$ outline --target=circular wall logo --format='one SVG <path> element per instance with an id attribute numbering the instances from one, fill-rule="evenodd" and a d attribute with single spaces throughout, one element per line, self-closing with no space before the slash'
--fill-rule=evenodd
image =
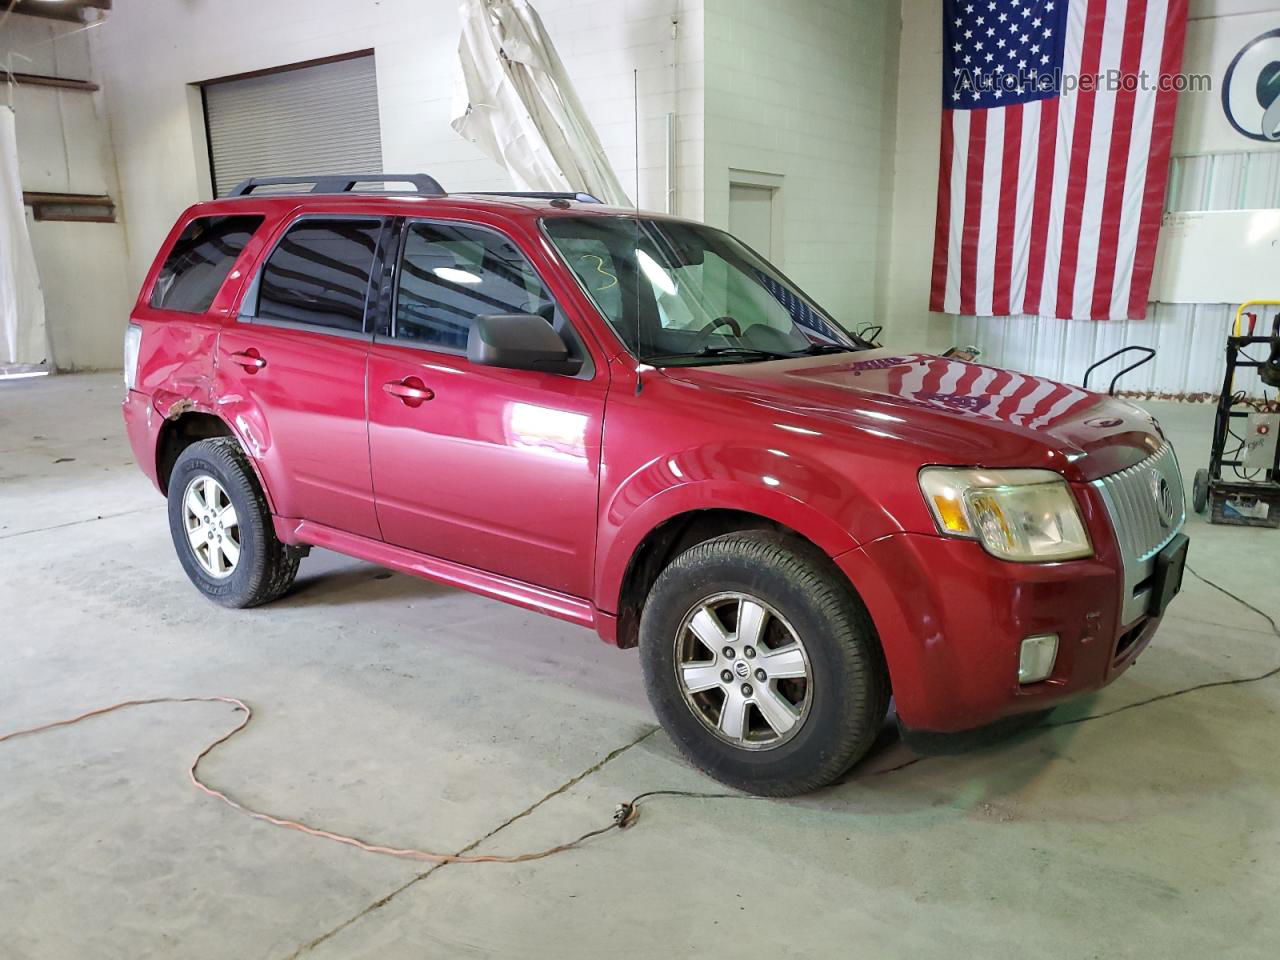
<path id="1" fill-rule="evenodd" d="M 1222 98 L 1224 111 L 1229 121 L 1236 130 L 1250 139 L 1266 142 L 1280 142 L 1280 28 L 1256 37 L 1238 53 L 1228 68 L 1224 79 Z"/>

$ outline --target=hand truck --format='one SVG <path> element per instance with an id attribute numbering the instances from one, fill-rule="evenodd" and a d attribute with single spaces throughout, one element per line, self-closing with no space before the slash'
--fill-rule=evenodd
<path id="1" fill-rule="evenodd" d="M 1276 528 L 1280 526 L 1280 428 L 1280 403 L 1267 398 L 1252 400 L 1234 389 L 1236 368 L 1264 368 L 1268 362 L 1246 352 L 1250 348 L 1273 349 L 1280 341 L 1280 311 L 1276 314 L 1270 335 L 1255 336 L 1258 313 L 1248 308 L 1280 307 L 1280 300 L 1248 301 L 1238 309 L 1231 336 L 1226 341 L 1226 372 L 1216 414 L 1209 466 L 1196 471 L 1193 484 L 1193 505 L 1197 513 L 1207 512 L 1212 523 Z M 1249 332 L 1244 334 L 1241 320 L 1250 316 Z M 1232 477 L 1224 477 L 1224 467 L 1232 470 Z"/>

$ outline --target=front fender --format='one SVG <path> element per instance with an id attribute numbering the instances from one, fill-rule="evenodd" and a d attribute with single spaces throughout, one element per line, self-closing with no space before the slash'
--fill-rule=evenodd
<path id="1" fill-rule="evenodd" d="M 853 480 L 824 465 L 781 450 L 717 443 L 653 460 L 622 482 L 601 505 L 595 596 L 598 608 L 617 613 L 619 594 L 631 560 L 649 533 L 664 522 L 685 513 L 709 510 L 732 510 L 754 515 L 794 530 L 834 557 L 897 527 L 876 501 L 864 495 Z"/>

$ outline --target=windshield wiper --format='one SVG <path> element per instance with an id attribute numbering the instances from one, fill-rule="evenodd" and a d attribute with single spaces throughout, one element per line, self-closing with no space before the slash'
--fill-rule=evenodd
<path id="1" fill-rule="evenodd" d="M 833 343 L 813 343 L 803 352 L 807 355 L 816 355 L 851 352 L 859 352 L 870 348 L 866 347 L 849 346 Z"/>
<path id="2" fill-rule="evenodd" d="M 802 354 L 774 351 L 752 347 L 738 346 L 727 346 L 723 347 L 706 347 L 695 356 L 704 357 L 731 356 L 761 356 L 773 359 L 791 359 Z"/>
<path id="3" fill-rule="evenodd" d="M 652 363 L 659 361 L 694 359 L 711 359 L 725 357 L 735 357 L 765 359 L 792 359 L 805 355 L 801 353 L 786 353 L 757 348 L 737 346 L 713 347 L 708 346 L 697 352 L 667 354 L 643 358 L 645 363 Z"/>

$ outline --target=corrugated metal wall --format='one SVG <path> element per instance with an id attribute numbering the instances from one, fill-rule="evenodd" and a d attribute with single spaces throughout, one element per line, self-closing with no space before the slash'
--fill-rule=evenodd
<path id="1" fill-rule="evenodd" d="M 1089 363 L 1131 343 L 1156 348 L 1156 361 L 1123 378 L 1117 389 L 1165 395 L 1214 394 L 1221 390 L 1225 369 L 1225 340 L 1238 305 L 1151 304 L 1147 319 L 1141 321 L 1103 322 L 1036 317 L 992 318 L 957 317 L 954 322 L 954 341 L 981 347 L 984 362 L 1079 384 Z M 1280 208 L 1280 152 L 1216 154 L 1173 159 L 1166 209 L 1176 211 Z M 1237 377 L 1236 387 L 1260 395 L 1261 386 L 1255 373 L 1247 372 Z M 1117 371 L 1125 365 L 1117 361 L 1096 373 L 1092 386 L 1106 388 L 1109 370 Z M 1278 262 L 1276 287 L 1280 290 L 1280 266 Z M 1259 291 L 1259 296 L 1276 296 L 1275 292 Z"/>
<path id="2" fill-rule="evenodd" d="M 1166 209 L 1172 212 L 1253 209 L 1267 209 L 1280 207 L 1280 152 L 1216 154 L 1172 159 Z"/>

